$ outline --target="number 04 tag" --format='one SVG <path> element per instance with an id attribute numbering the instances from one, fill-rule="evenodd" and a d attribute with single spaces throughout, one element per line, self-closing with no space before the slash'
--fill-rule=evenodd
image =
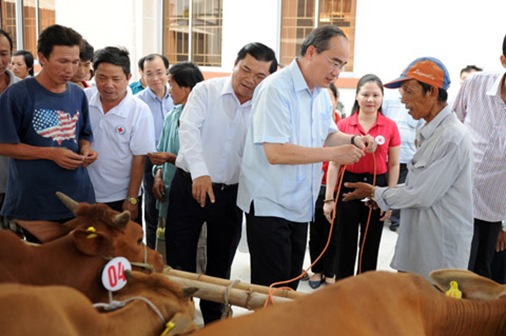
<path id="1" fill-rule="evenodd" d="M 132 268 L 130 262 L 126 258 L 122 257 L 115 257 L 106 264 L 103 270 L 101 278 L 103 286 L 110 291 L 118 291 L 126 285 L 127 281 L 125 274 L 125 270 L 131 270 Z"/>

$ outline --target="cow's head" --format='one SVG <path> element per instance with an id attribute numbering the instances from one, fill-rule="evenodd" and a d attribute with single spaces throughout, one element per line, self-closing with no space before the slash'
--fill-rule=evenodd
<path id="1" fill-rule="evenodd" d="M 132 263 L 145 262 L 153 266 L 154 270 L 161 272 L 164 266 L 162 258 L 160 254 L 147 247 L 143 242 L 143 231 L 140 225 L 132 221 L 128 210 L 121 213 L 113 210 L 104 204 L 98 204 L 90 205 L 85 203 L 81 203 L 75 212 L 77 218 L 73 220 L 76 228 L 71 234 L 79 251 L 87 255 L 94 256 L 115 257 L 122 256 L 128 259 Z"/>
<path id="2" fill-rule="evenodd" d="M 172 326 L 169 335 L 186 335 L 195 331 L 199 328 L 193 321 L 195 310 L 194 304 L 190 296 L 197 291 L 197 288 L 191 287 L 185 287 L 170 281 L 166 275 L 154 273 L 149 275 L 133 271 L 127 271 L 124 272 L 127 279 L 127 285 L 115 295 L 115 299 L 122 300 L 136 296 L 144 297 L 150 300 L 161 312 L 166 322 L 171 322 Z"/>

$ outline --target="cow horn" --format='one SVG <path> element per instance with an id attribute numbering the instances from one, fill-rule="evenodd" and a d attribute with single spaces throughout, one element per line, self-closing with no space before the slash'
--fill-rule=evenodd
<path id="1" fill-rule="evenodd" d="M 186 286 L 182 287 L 182 292 L 184 297 L 191 297 L 194 293 L 198 291 L 198 289 L 197 287 L 193 287 Z"/>
<path id="2" fill-rule="evenodd" d="M 125 210 L 125 211 L 113 217 L 112 222 L 116 225 L 120 227 L 124 227 L 130 220 L 130 212 L 127 210 Z"/>
<path id="3" fill-rule="evenodd" d="M 57 197 L 59 198 L 66 207 L 74 213 L 75 213 L 77 209 L 79 206 L 79 204 L 68 196 L 59 191 L 57 192 L 56 193 Z"/>

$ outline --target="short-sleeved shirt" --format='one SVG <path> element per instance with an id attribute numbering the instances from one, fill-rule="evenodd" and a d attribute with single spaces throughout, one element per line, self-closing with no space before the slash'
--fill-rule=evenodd
<path id="1" fill-rule="evenodd" d="M 127 94 L 119 104 L 104 114 L 99 92 L 95 87 L 84 90 L 89 98 L 91 123 L 95 139 L 91 147 L 99 153 L 98 159 L 89 168 L 90 175 L 98 202 L 112 202 L 126 199 L 130 181 L 133 156 L 145 155 L 156 150 L 154 136 L 153 118 L 147 105 L 139 99 L 133 96 L 128 89 Z M 137 195 L 141 194 L 140 188 Z"/>
<path id="2" fill-rule="evenodd" d="M 136 98 L 140 99 L 147 104 L 150 110 L 153 117 L 155 137 L 156 145 L 158 145 L 165 117 L 173 108 L 174 106 L 172 98 L 169 92 L 169 86 L 167 83 L 165 94 L 163 98 L 161 99 L 148 87 L 136 95 Z"/>
<path id="3" fill-rule="evenodd" d="M 406 108 L 404 103 L 400 100 L 402 99 L 399 90 L 395 90 L 395 97 L 389 97 L 385 96 L 382 105 L 382 111 L 383 115 L 393 120 L 397 125 L 401 140 L 399 160 L 401 164 L 407 164 L 412 158 L 416 151 L 415 140 L 417 130 L 426 122 L 422 119 L 418 120 L 414 120 Z"/>
<path id="4" fill-rule="evenodd" d="M 20 81 L 8 88 L 0 98 L 0 142 L 15 144 L 20 143 L 40 147 L 49 147 L 66 148 L 79 154 L 79 140 L 93 140 L 89 116 L 87 100 L 83 91 L 75 84 L 68 82 L 65 93 L 55 93 L 43 88 L 34 77 Z M 73 217 L 73 213 L 54 195 L 58 190 L 79 202 L 95 203 L 95 198 L 92 185 L 86 168 L 80 167 L 74 170 L 64 169 L 51 160 L 28 160 L 10 159 L 9 168 L 9 175 L 5 201 L 1 216 L 26 220 L 55 220 Z"/>
<path id="5" fill-rule="evenodd" d="M 463 83 L 453 107 L 454 111 L 470 132 L 473 145 L 474 159 L 474 217 L 482 220 L 492 222 L 502 221 L 506 219 L 506 114 L 506 105 L 501 96 L 502 83 L 506 72 L 485 72 L 475 73 Z"/>
<path id="6" fill-rule="evenodd" d="M 1 194 L 5 193 L 7 184 L 8 172 L 8 168 L 9 158 L 4 156 L 0 156 L 0 194 Z M 21 79 L 15 76 L 14 75 L 10 70 L 6 69 L 6 73 L 9 77 L 9 82 L 8 86 L 10 86 L 17 82 L 21 80 Z M 3 92 L 0 95 L 1 96 Z"/>
<path id="7" fill-rule="evenodd" d="M 308 147 L 322 147 L 329 134 L 338 131 L 332 119 L 332 103 L 326 89 L 316 87 L 311 92 L 301 72 L 296 59 L 289 66 L 265 79 L 254 92 L 251 121 L 246 141 L 240 176 L 237 205 L 248 214 L 253 201 L 256 216 L 271 216 L 283 218 L 295 222 L 307 222 L 312 220 L 314 213 L 314 206 L 321 186 L 322 172 L 322 163 L 291 165 L 273 165 L 268 162 L 263 145 L 265 143 L 288 143 Z"/>
<path id="8" fill-rule="evenodd" d="M 392 147 L 400 146 L 401 142 L 399 132 L 396 123 L 392 120 L 384 116 L 380 113 L 377 113 L 377 119 L 368 132 L 363 129 L 358 120 L 358 113 L 354 113 L 349 117 L 341 120 L 338 124 L 338 128 L 341 132 L 349 134 L 366 135 L 371 135 L 375 140 L 377 144 L 377 149 L 374 154 L 366 153 L 366 155 L 360 159 L 360 161 L 352 165 L 347 165 L 346 170 L 352 173 L 361 174 L 365 173 L 374 174 L 382 174 L 386 173 L 388 169 L 387 164 L 387 159 L 389 148 Z M 374 159 L 373 155 L 375 156 L 376 166 L 376 173 L 374 170 Z"/>

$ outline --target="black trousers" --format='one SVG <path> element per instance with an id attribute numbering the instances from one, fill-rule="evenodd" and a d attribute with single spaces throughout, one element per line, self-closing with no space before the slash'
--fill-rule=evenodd
<path id="1" fill-rule="evenodd" d="M 246 214 L 247 226 L 247 239 L 250 253 L 251 273 L 251 283 L 268 286 L 276 282 L 288 280 L 296 277 L 300 275 L 303 264 L 307 235 L 307 223 L 293 222 L 282 218 L 274 217 L 262 217 L 254 215 L 254 211 L 250 211 L 250 214 Z M 299 281 L 299 279 L 283 286 L 288 286 L 296 291 Z"/>
<path id="2" fill-rule="evenodd" d="M 474 230 L 471 248 L 471 253 L 468 268 L 471 271 L 484 277 L 491 278 L 491 265 L 494 255 L 498 236 L 501 229 L 501 222 L 489 222 L 475 218 L 474 219 Z"/>
<path id="3" fill-rule="evenodd" d="M 498 283 L 502 284 L 506 284 L 506 250 L 504 250 L 500 252 L 495 252 L 493 258 L 491 265 L 491 279 Z"/>
<path id="4" fill-rule="evenodd" d="M 309 247 L 311 262 L 312 263 L 318 258 L 328 241 L 331 225 L 327 220 L 323 212 L 323 201 L 325 196 L 326 186 L 322 184 L 320 191 L 319 196 L 316 202 L 315 211 L 315 220 L 310 223 L 309 237 Z M 329 278 L 333 278 L 335 274 L 335 266 L 337 242 L 336 230 L 335 229 L 336 225 L 334 225 L 328 247 L 324 254 L 317 263 L 316 262 L 312 268 L 313 273 L 322 273 Z"/>
<path id="5" fill-rule="evenodd" d="M 197 245 L 203 223 L 207 221 L 207 260 L 206 275 L 222 278 L 229 279 L 232 262 L 241 236 L 242 212 L 236 205 L 237 191 L 237 185 L 227 187 L 213 186 L 215 197 L 214 205 L 207 197 L 205 208 L 202 208 L 192 195 L 192 181 L 190 177 L 184 175 L 178 170 L 174 177 L 169 195 L 169 203 L 165 235 L 167 264 L 174 268 L 190 272 L 196 272 Z M 221 319 L 223 304 L 213 302 L 205 300 L 200 300 L 200 306 L 205 324 Z"/>
<path id="6" fill-rule="evenodd" d="M 345 202 L 341 201 L 343 193 L 350 192 L 353 190 L 345 188 L 343 183 L 340 194 L 338 197 L 339 202 L 337 206 L 335 223 L 336 227 L 337 244 L 336 267 L 336 280 L 342 279 L 351 276 L 355 275 L 355 263 L 357 256 L 357 239 L 358 241 L 359 257 L 362 250 L 362 243 L 365 236 L 365 242 L 362 254 L 361 267 L 362 272 L 372 270 L 376 270 L 379 249 L 383 228 L 383 222 L 380 221 L 380 209 L 372 210 L 370 221 L 366 234 L 366 226 L 370 209 L 360 200 L 356 200 Z M 373 184 L 373 175 L 369 174 L 356 174 L 345 171 L 344 182 L 363 182 Z M 376 186 L 387 186 L 387 178 L 386 174 L 382 174 L 376 176 Z M 359 230 L 360 232 L 360 237 L 358 240 Z M 359 267 L 356 268 L 358 273 Z M 358 262 L 360 265 L 360 258 Z"/>
<path id="7" fill-rule="evenodd" d="M 140 225 L 141 225 L 142 228 L 142 201 L 143 197 L 139 195 L 138 200 L 137 207 L 138 211 L 138 215 L 136 219 L 134 221 Z M 121 200 L 119 201 L 109 202 L 104 204 L 108 205 L 111 209 L 121 212 L 123 212 L 123 208 L 122 208 L 124 201 L 125 200 Z"/>
<path id="8" fill-rule="evenodd" d="M 144 175 L 143 179 L 144 215 L 144 220 L 146 228 L 146 239 L 148 247 L 154 250 L 156 243 L 156 231 L 158 226 L 158 222 L 159 212 L 156 208 L 156 199 L 152 191 L 154 183 L 154 178 L 152 174 L 152 169 L 153 165 L 149 159 L 150 158 L 146 158 L 145 165 Z"/>

